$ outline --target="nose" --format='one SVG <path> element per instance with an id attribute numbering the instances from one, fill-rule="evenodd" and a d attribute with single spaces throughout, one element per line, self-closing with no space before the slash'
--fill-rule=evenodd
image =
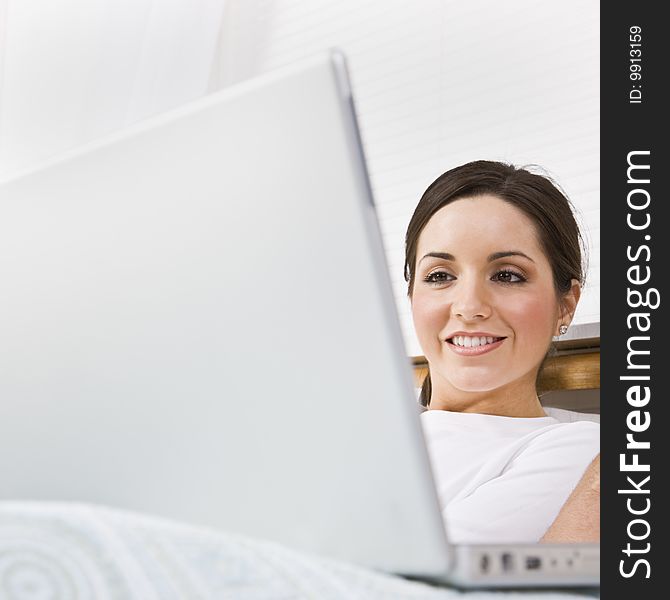
<path id="1" fill-rule="evenodd" d="M 458 282 L 452 304 L 452 311 L 453 315 L 463 321 L 471 321 L 485 319 L 491 315 L 491 307 L 487 292 L 485 283 L 477 278 L 469 278 L 461 277 Z"/>

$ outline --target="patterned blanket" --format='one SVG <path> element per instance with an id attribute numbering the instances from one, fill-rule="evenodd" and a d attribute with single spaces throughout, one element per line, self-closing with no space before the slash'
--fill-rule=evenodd
<path id="1" fill-rule="evenodd" d="M 245 600 L 343 600 L 443 600 L 468 596 L 462 600 L 510 600 L 536 598 L 562 600 L 579 597 L 575 594 L 544 592 L 461 592 L 410 581 L 339 562 L 301 554 L 277 544 L 196 528 L 154 517 L 92 505 L 42 502 L 0 502 L 0 600 L 210 600 L 218 599 Z"/>

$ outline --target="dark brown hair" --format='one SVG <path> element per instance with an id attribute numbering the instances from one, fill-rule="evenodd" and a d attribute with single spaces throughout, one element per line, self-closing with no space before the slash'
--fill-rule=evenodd
<path id="1" fill-rule="evenodd" d="M 412 297 L 415 275 L 417 246 L 420 235 L 427 223 L 438 210 L 458 199 L 486 194 L 491 194 L 516 207 L 531 219 L 535 225 L 539 242 L 552 268 L 554 285 L 559 300 L 570 291 L 573 278 L 584 284 L 585 267 L 583 260 L 584 243 L 574 216 L 572 205 L 566 196 L 550 178 L 506 163 L 482 160 L 468 163 L 450 170 L 440 176 L 426 189 L 417 206 L 408 226 L 405 239 L 405 256 L 404 275 L 408 285 L 408 297 Z M 423 383 L 420 398 L 421 405 L 428 406 L 432 391 L 429 372 Z"/>

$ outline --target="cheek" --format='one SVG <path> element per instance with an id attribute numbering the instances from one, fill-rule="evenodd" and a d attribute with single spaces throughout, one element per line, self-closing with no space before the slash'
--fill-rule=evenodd
<path id="1" fill-rule="evenodd" d="M 514 323 L 515 328 L 518 333 L 525 334 L 526 338 L 535 340 L 537 339 L 544 340 L 552 337 L 558 310 L 554 297 L 530 295 L 522 298 L 518 298 L 516 302 L 510 303 L 506 311 L 509 320 Z"/>
<path id="2" fill-rule="evenodd" d="M 449 314 L 449 308 L 447 303 L 436 298 L 435 295 L 428 295 L 415 292 L 411 305 L 412 309 L 412 315 L 416 332 L 419 339 L 422 343 L 431 339 L 438 340 L 440 331 L 444 328 Z"/>

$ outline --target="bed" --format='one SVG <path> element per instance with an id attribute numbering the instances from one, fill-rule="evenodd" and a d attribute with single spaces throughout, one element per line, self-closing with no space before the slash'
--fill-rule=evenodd
<path id="1" fill-rule="evenodd" d="M 206 600 L 223 599 L 246 600 L 291 600 L 296 599 L 341 600 L 442 600 L 466 596 L 470 599 L 504 598 L 508 600 L 539 598 L 555 600 L 584 597 L 583 593 L 551 591 L 539 592 L 463 592 L 429 585 L 371 571 L 340 562 L 302 554 L 273 543 L 196 528 L 155 517 L 89 504 L 42 502 L 6 502 L 0 502 L 0 600 L 60 599 L 65 600 Z"/>

